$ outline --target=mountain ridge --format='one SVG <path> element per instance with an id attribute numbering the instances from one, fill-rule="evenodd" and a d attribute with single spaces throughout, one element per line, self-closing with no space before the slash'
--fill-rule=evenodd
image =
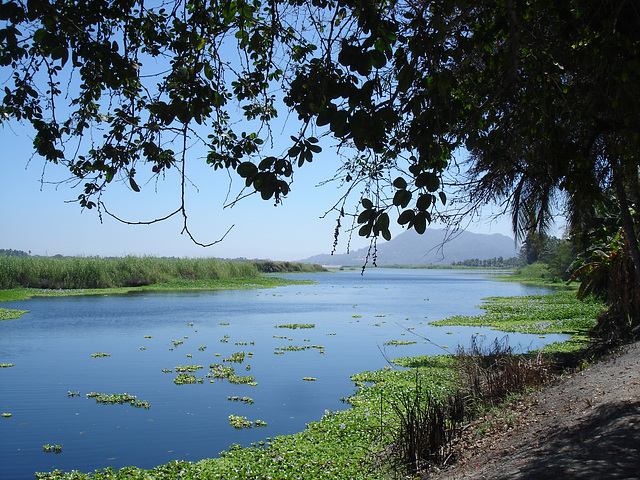
<path id="1" fill-rule="evenodd" d="M 476 258 L 482 260 L 499 257 L 508 258 L 518 255 L 518 250 L 513 239 L 505 235 L 499 234 L 484 234 L 462 231 L 452 234 L 444 229 L 429 229 L 421 235 L 412 230 L 406 231 L 398 235 L 388 242 L 381 242 L 377 244 L 376 265 L 414 265 L 435 264 L 446 265 L 459 261 Z M 307 263 L 318 263 L 324 265 L 344 265 L 365 264 L 369 248 L 365 247 L 349 253 L 339 254 L 318 254 L 299 261 Z"/>

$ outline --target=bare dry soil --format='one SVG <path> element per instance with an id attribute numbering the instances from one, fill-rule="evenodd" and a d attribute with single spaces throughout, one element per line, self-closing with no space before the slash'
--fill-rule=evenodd
<path id="1" fill-rule="evenodd" d="M 640 342 L 628 346 L 579 372 L 559 378 L 553 385 L 511 405 L 509 412 L 494 418 L 484 418 L 465 432 L 456 446 L 456 462 L 427 477 L 432 480 L 457 479 L 551 479 L 555 480 L 576 479 L 640 479 Z"/>

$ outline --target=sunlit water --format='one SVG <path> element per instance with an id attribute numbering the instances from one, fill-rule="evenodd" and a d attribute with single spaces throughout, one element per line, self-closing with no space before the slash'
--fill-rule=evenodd
<path id="1" fill-rule="evenodd" d="M 0 418 L 0 479 L 33 478 L 34 472 L 55 469 L 89 471 L 99 468 L 135 465 L 146 468 L 178 459 L 195 461 L 216 455 L 233 443 L 246 445 L 269 437 L 301 431 L 308 422 L 319 420 L 325 411 L 349 408 L 339 400 L 355 392 L 350 374 L 385 367 L 387 358 L 444 352 L 436 344 L 455 352 L 456 344 L 467 345 L 476 332 L 490 340 L 505 334 L 475 327 L 431 327 L 426 322 L 454 315 L 481 313 L 476 307 L 484 297 L 537 294 L 545 290 L 519 284 L 497 282 L 479 272 L 371 269 L 361 276 L 360 271 L 293 276 L 314 279 L 318 284 L 271 289 L 212 292 L 46 298 L 6 303 L 1 306 L 31 310 L 20 319 L 0 322 L 0 363 L 14 363 L 14 367 L 0 369 L 0 412 L 13 414 L 10 418 Z M 236 385 L 220 380 L 200 384 L 174 385 L 175 373 L 161 372 L 179 365 L 204 365 L 195 375 L 203 378 L 211 365 L 238 351 L 252 352 L 254 356 L 234 366 L 238 375 L 254 375 L 258 386 Z M 127 405 L 102 405 L 85 396 L 88 392 L 132 394 L 152 405 L 148 410 Z M 528 350 L 565 337 L 509 334 L 510 343 Z M 269 426 L 238 431 L 229 425 L 229 414 L 266 421 Z M 313 345 L 325 347 L 323 355 L 318 348 L 274 354 L 277 347 Z M 274 328 L 277 324 L 316 324 L 314 329 Z M 382 346 L 390 340 L 417 340 L 413 346 Z M 43 444 L 63 444 L 61 454 L 43 452 Z M 253 406 L 228 400 L 228 396 L 253 397 Z M 95 352 L 109 353 L 111 357 L 91 358 Z M 81 392 L 79 397 L 68 397 L 68 391 Z M 317 381 L 303 381 L 303 377 L 316 377 Z M 184 341 L 174 348 L 173 340 Z"/>

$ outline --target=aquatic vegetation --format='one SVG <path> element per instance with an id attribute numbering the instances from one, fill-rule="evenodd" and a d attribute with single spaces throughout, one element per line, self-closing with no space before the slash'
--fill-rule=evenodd
<path id="1" fill-rule="evenodd" d="M 246 417 L 242 416 L 234 415 L 229 415 L 229 422 L 231 426 L 238 430 L 245 428 L 250 428 L 253 426 L 253 422 L 249 421 Z"/>
<path id="2" fill-rule="evenodd" d="M 317 378 L 313 377 L 303 377 L 303 379 L 301 380 L 308 381 L 317 381 Z"/>
<path id="3" fill-rule="evenodd" d="M 228 396 L 228 400 L 231 401 L 238 402 L 242 402 L 246 404 L 254 404 L 254 399 L 247 396 L 240 397 L 236 396 Z"/>
<path id="4" fill-rule="evenodd" d="M 210 367 L 210 375 L 215 378 L 227 378 L 232 375 L 234 375 L 235 370 L 234 367 L 229 366 L 225 366 L 221 364 L 211 364 Z"/>
<path id="5" fill-rule="evenodd" d="M 0 415 L 4 418 L 8 418 L 12 417 L 12 414 L 10 413 L 3 413 Z"/>
<path id="6" fill-rule="evenodd" d="M 149 339 L 154 337 L 151 335 L 144 335 L 143 338 Z"/>
<path id="7" fill-rule="evenodd" d="M 91 354 L 92 359 L 93 358 L 109 357 L 112 355 L 109 353 L 95 352 L 97 353 Z"/>
<path id="8" fill-rule="evenodd" d="M 19 319 L 23 314 L 30 312 L 27 310 L 22 310 L 10 309 L 0 308 L 0 321 L 5 320 Z"/>
<path id="9" fill-rule="evenodd" d="M 0 363 L 0 368 L 9 368 L 14 366 L 14 364 L 12 363 L 2 363 L 1 365 Z"/>
<path id="10" fill-rule="evenodd" d="M 288 324 L 276 325 L 275 328 L 279 328 L 298 329 L 308 329 L 315 328 L 315 324 L 300 324 L 297 323 L 293 324 Z"/>
<path id="11" fill-rule="evenodd" d="M 171 373 L 174 371 L 170 369 L 162 369 L 162 372 L 165 373 Z"/>
<path id="12" fill-rule="evenodd" d="M 182 344 L 185 343 L 181 340 L 171 340 L 172 344 L 173 342 L 174 347 L 178 347 L 177 346 Z"/>
<path id="13" fill-rule="evenodd" d="M 227 343 L 229 342 L 228 339 L 224 338 L 220 339 L 220 342 L 223 343 Z"/>
<path id="14" fill-rule="evenodd" d="M 97 403 L 106 404 L 123 404 L 127 403 L 136 408 L 141 408 L 150 409 L 150 404 L 146 401 L 138 401 L 136 396 L 127 393 L 119 394 L 103 394 L 95 392 L 93 392 L 86 394 L 86 398 L 94 398 Z"/>
<path id="15" fill-rule="evenodd" d="M 204 346 L 199 346 L 198 349 L 199 351 L 203 351 L 208 347 Z"/>
<path id="16" fill-rule="evenodd" d="M 189 322 L 188 321 L 187 326 L 194 326 L 194 322 Z"/>
<path id="17" fill-rule="evenodd" d="M 236 384 L 250 384 L 248 385 L 255 383 L 255 378 L 252 376 L 240 376 L 233 374 L 227 377 L 229 383 Z"/>
<path id="18" fill-rule="evenodd" d="M 80 396 L 80 392 L 78 391 L 68 391 L 68 397 L 78 397 Z"/>
<path id="19" fill-rule="evenodd" d="M 480 315 L 466 316 L 456 316 L 428 323 L 438 326 L 464 325 L 475 326 L 488 326 L 507 332 L 516 332 L 536 334 L 540 335 L 560 333 L 575 335 L 584 335 L 595 326 L 597 316 L 605 307 L 602 303 L 593 300 L 581 301 L 576 298 L 575 292 L 569 291 L 561 291 L 551 295 L 540 295 L 520 297 L 493 298 L 485 299 L 480 308 L 484 309 L 486 313 Z"/>
<path id="20" fill-rule="evenodd" d="M 241 345 L 239 346 L 246 345 L 247 345 L 247 342 L 235 342 L 235 345 Z"/>
<path id="21" fill-rule="evenodd" d="M 189 372 L 191 373 L 204 368 L 203 365 L 190 365 L 182 366 L 184 365 L 179 365 L 175 367 L 174 368 L 175 372 L 183 373 L 185 372 Z"/>
<path id="22" fill-rule="evenodd" d="M 146 350 L 146 347 L 142 346 L 141 347 L 140 345 L 139 350 L 142 351 Z"/>
<path id="23" fill-rule="evenodd" d="M 176 385 L 190 384 L 194 384 L 198 382 L 203 383 L 197 379 L 195 375 L 193 375 L 186 373 L 181 373 L 173 380 Z"/>
<path id="24" fill-rule="evenodd" d="M 221 322 L 219 323 L 218 324 L 218 325 L 225 326 L 227 326 L 231 324 L 228 322 Z"/>
<path id="25" fill-rule="evenodd" d="M 49 452 L 60 453 L 62 450 L 62 444 L 53 445 L 51 444 L 44 444 L 43 447 L 44 452 Z"/>
<path id="26" fill-rule="evenodd" d="M 288 345 L 289 346 L 280 347 L 276 347 L 276 352 L 293 351 L 302 351 L 307 350 L 311 348 L 311 346 L 305 345 L 304 346 Z"/>
<path id="27" fill-rule="evenodd" d="M 399 346 L 404 345 L 408 345 L 415 344 L 418 342 L 416 341 L 403 341 L 395 340 L 391 340 L 387 342 L 382 343 L 384 344 L 383 345 Z"/>
<path id="28" fill-rule="evenodd" d="M 261 420 L 257 420 L 253 422 L 248 420 L 243 416 L 233 415 L 229 415 L 229 422 L 231 426 L 238 430 L 245 428 L 260 427 L 266 427 L 268 423 Z"/>
<path id="29" fill-rule="evenodd" d="M 223 362 L 236 363 L 240 363 L 244 362 L 245 358 L 245 353 L 246 352 L 243 351 L 239 352 L 234 352 L 230 357 L 226 358 L 223 359 Z"/>
<path id="30" fill-rule="evenodd" d="M 191 354 L 187 354 L 187 356 L 186 354 L 187 358 L 191 358 L 194 356 Z"/>

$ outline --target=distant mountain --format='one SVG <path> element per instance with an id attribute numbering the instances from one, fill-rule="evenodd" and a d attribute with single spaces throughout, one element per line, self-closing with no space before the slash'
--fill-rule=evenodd
<path id="1" fill-rule="evenodd" d="M 445 242 L 447 233 L 444 229 L 427 229 L 425 233 L 420 235 L 413 230 L 406 231 L 392 239 L 390 242 L 379 241 L 377 251 L 377 265 L 405 265 L 438 264 L 448 265 L 455 261 L 460 261 L 476 258 L 482 260 L 497 257 L 509 258 L 517 255 L 517 249 L 514 240 L 507 236 L 499 234 L 480 234 L 463 231 L 457 233 L 451 238 Z M 368 248 L 363 248 L 347 254 L 320 254 L 300 261 L 325 265 L 358 265 L 364 263 Z"/>

